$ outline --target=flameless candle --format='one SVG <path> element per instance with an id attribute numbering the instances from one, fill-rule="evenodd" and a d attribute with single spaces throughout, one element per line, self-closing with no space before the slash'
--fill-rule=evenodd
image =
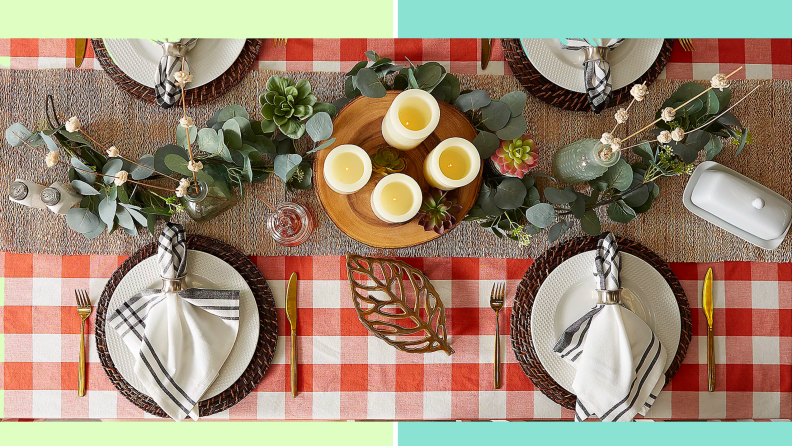
<path id="1" fill-rule="evenodd" d="M 334 191 L 341 194 L 350 194 L 356 192 L 366 185 L 371 176 L 372 170 L 371 160 L 368 154 L 358 146 L 348 144 L 338 146 L 332 150 L 325 160 L 323 171 L 324 177 L 329 187 Z"/>
<path id="2" fill-rule="evenodd" d="M 420 208 L 422 199 L 422 193 L 419 185 L 414 179 L 407 175 L 398 173 L 385 176 L 376 186 L 371 196 L 371 203 L 372 209 L 375 215 L 382 220 L 389 223 L 399 223 L 407 221 L 411 219 L 416 215 Z"/>
<path id="3" fill-rule="evenodd" d="M 481 162 L 480 156 L 475 146 L 466 139 L 456 137 L 446 139 L 436 146 L 425 159 L 424 166 L 424 176 L 428 183 L 434 187 L 443 190 L 450 190 L 465 186 L 470 183 L 478 176 Z"/>
<path id="4" fill-rule="evenodd" d="M 388 144 L 400 150 L 409 150 L 415 148 L 428 136 L 434 131 L 438 124 L 440 116 L 440 109 L 436 99 L 428 92 L 418 89 L 411 89 L 400 93 L 391 105 L 382 123 L 382 134 Z"/>

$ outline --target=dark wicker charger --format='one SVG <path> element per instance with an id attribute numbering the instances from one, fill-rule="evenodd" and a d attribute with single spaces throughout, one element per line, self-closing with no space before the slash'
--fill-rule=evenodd
<path id="1" fill-rule="evenodd" d="M 590 107 L 585 93 L 580 93 L 565 89 L 547 79 L 532 65 L 525 52 L 519 39 L 501 39 L 504 55 L 509 64 L 513 74 L 527 91 L 539 99 L 551 105 L 574 111 L 590 111 Z M 670 57 L 673 46 L 673 39 L 665 39 L 661 50 L 652 66 L 639 78 L 634 83 L 642 83 L 651 84 L 665 68 Z M 629 92 L 631 85 L 612 91 L 612 97 L 608 108 L 628 101 L 631 96 Z"/>
<path id="2" fill-rule="evenodd" d="M 196 88 L 186 90 L 186 106 L 196 106 L 212 100 L 224 94 L 241 81 L 254 66 L 254 63 L 257 59 L 262 43 L 262 39 L 247 39 L 238 57 L 231 66 L 222 75 L 208 83 Z M 152 104 L 156 103 L 156 99 L 154 89 L 143 85 L 135 81 L 120 69 L 112 59 L 104 45 L 103 39 L 92 39 L 92 44 L 95 55 L 104 70 L 118 86 L 121 90 L 125 91 L 137 99 Z"/>
<path id="3" fill-rule="evenodd" d="M 565 389 L 553 379 L 541 363 L 533 346 L 531 335 L 531 314 L 534 301 L 539 288 L 551 272 L 563 262 L 578 254 L 596 249 L 598 237 L 579 237 L 551 248 L 533 262 L 520 283 L 516 293 L 511 320 L 511 330 L 512 346 L 516 357 L 524 372 L 531 380 L 536 387 L 552 400 L 566 408 L 575 410 L 576 396 Z M 668 265 L 652 251 L 635 241 L 618 237 L 619 250 L 636 256 L 647 262 L 665 278 L 676 298 L 681 318 L 681 328 L 680 339 L 674 359 L 666 372 L 666 385 L 677 372 L 686 354 L 692 335 L 692 324 L 690 308 L 686 295 L 680 283 Z"/>
<path id="4" fill-rule="evenodd" d="M 273 359 L 276 347 L 278 320 L 273 296 L 266 281 L 260 271 L 247 256 L 229 245 L 217 240 L 202 236 L 192 235 L 187 238 L 188 249 L 200 251 L 216 256 L 234 267 L 245 280 L 252 291 L 259 311 L 259 335 L 255 352 L 250 363 L 238 380 L 222 393 L 199 403 L 199 416 L 205 417 L 227 409 L 244 399 L 260 382 Z M 138 251 L 126 260 L 114 273 L 106 285 L 97 307 L 96 328 L 96 343 L 101 363 L 111 382 L 129 401 L 149 413 L 161 417 L 167 417 L 166 413 L 148 396 L 139 392 L 125 380 L 113 363 L 106 342 L 105 325 L 109 302 L 119 282 L 134 266 L 157 253 L 158 242 L 153 242 Z"/>

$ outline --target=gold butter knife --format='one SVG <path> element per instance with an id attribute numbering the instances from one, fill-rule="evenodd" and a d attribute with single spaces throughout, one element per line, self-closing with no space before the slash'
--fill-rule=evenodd
<path id="1" fill-rule="evenodd" d="M 707 321 L 708 326 L 707 335 L 707 353 L 708 375 L 708 388 L 709 392 L 713 392 L 715 388 L 715 370 L 714 347 L 713 320 L 713 308 L 712 285 L 712 269 L 710 268 L 706 274 L 703 288 L 702 305 Z"/>
<path id="2" fill-rule="evenodd" d="M 296 288 L 297 284 L 297 275 L 295 271 L 290 277 L 287 288 L 286 309 L 286 313 L 291 329 L 291 359 L 290 363 L 291 369 L 291 390 L 293 397 L 297 397 L 297 347 L 296 343 L 297 337 L 297 292 Z"/>
<path id="3" fill-rule="evenodd" d="M 492 39 L 481 39 L 481 66 L 482 70 L 486 69 L 490 60 L 491 54 L 491 43 Z"/>
<path id="4" fill-rule="evenodd" d="M 75 58 L 74 56 L 75 64 L 75 68 L 79 68 L 83 62 L 85 55 L 87 44 L 87 39 L 75 39 Z"/>

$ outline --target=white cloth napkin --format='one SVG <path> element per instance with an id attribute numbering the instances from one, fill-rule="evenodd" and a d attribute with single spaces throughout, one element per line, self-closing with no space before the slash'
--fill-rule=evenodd
<path id="1" fill-rule="evenodd" d="M 584 62 L 584 79 L 588 101 L 592 109 L 596 113 L 600 113 L 608 104 L 611 98 L 612 90 L 610 78 L 610 65 L 606 58 L 592 60 L 587 58 Z M 599 39 L 567 38 L 561 45 L 562 49 L 575 51 L 582 50 L 591 47 L 603 47 L 612 50 L 622 43 L 624 39 L 620 38 Z"/>
<path id="2" fill-rule="evenodd" d="M 598 304 L 564 331 L 553 351 L 577 369 L 572 388 L 577 397 L 575 416 L 576 421 L 582 421 L 591 416 L 597 416 L 603 421 L 631 421 L 636 414 L 644 415 L 651 407 L 665 383 L 664 371 L 667 358 L 665 350 L 656 336 L 644 321 L 621 304 Z M 597 290 L 619 290 L 619 270 L 620 262 L 617 243 L 611 233 L 606 233 L 599 239 L 594 269 Z"/>
<path id="3" fill-rule="evenodd" d="M 146 290 L 132 297 L 113 313 L 108 322 L 114 327 L 136 359 L 134 370 L 151 398 L 171 417 L 180 422 L 187 417 L 198 419 L 198 401 L 217 377 L 235 342 L 239 327 L 239 290 L 186 289 L 178 292 L 167 292 L 156 290 Z M 187 252 L 185 231 L 181 225 L 168 223 L 159 239 L 158 261 L 163 279 L 175 279 L 183 277 L 186 271 Z"/>

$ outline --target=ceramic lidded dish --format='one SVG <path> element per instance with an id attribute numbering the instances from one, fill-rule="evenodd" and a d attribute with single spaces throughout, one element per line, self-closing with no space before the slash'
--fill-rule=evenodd
<path id="1" fill-rule="evenodd" d="M 753 180 L 735 171 L 713 161 L 705 161 L 697 167 L 686 186 L 683 197 L 685 207 L 699 217 L 762 248 L 770 250 L 775 249 L 782 243 L 792 223 L 792 203 L 786 198 Z"/>

